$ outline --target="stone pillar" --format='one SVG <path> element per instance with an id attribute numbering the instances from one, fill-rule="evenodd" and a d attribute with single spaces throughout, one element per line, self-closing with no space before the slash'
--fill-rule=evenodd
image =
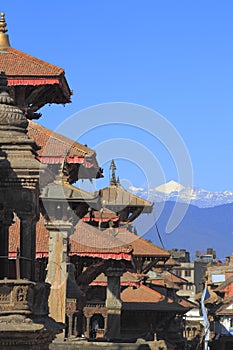
<path id="1" fill-rule="evenodd" d="M 46 224 L 46 227 L 49 232 L 49 254 L 47 270 L 47 275 L 46 282 L 51 283 L 51 289 L 49 299 L 49 304 L 50 316 L 58 322 L 65 323 L 66 303 L 66 285 L 68 274 L 67 275 L 68 243 L 68 238 L 72 229 L 73 225 L 71 223 L 60 220 L 55 220 L 57 221 L 50 222 Z M 64 337 L 64 331 L 63 334 L 59 335 L 59 340 Z"/>
<path id="2" fill-rule="evenodd" d="M 9 264 L 8 255 L 9 235 L 9 226 L 12 224 L 13 220 L 13 215 L 11 211 L 5 210 L 4 207 L 0 214 L 0 243 L 1 241 L 0 248 L 0 279 L 4 279 L 5 277 L 9 277 Z"/>
<path id="3" fill-rule="evenodd" d="M 8 226 L 7 228 L 4 224 L 0 224 L 0 243 L 1 241 L 0 248 L 0 279 L 5 279 L 3 278 L 8 277 L 9 271 L 9 267 L 8 258 L 6 258 L 8 255 L 8 240 L 9 242 L 8 235 Z"/>
<path id="4" fill-rule="evenodd" d="M 68 298 L 68 296 L 66 293 L 66 316 L 68 319 L 68 323 L 66 326 L 66 332 L 67 338 L 74 335 L 74 331 L 75 327 L 74 322 L 75 324 L 75 319 L 74 315 L 76 312 L 76 306 L 77 302 L 76 299 L 72 299 Z"/>
<path id="5" fill-rule="evenodd" d="M 29 215 L 25 215 L 20 217 L 20 277 L 33 281 L 35 280 L 35 268 L 36 246 L 36 218 Z"/>
<path id="6" fill-rule="evenodd" d="M 124 270 L 120 268 L 109 268 L 104 272 L 107 277 L 107 292 L 106 299 L 107 315 L 107 319 L 106 338 L 111 339 L 120 338 L 120 328 L 121 310 L 121 306 L 122 306 L 120 298 L 120 278 L 123 274 Z"/>
<path id="7" fill-rule="evenodd" d="M 88 316 L 86 318 L 86 337 L 89 338 L 90 336 L 90 318 L 92 317 Z"/>

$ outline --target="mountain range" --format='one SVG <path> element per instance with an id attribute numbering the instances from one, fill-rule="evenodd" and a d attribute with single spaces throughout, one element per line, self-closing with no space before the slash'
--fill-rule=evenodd
<path id="1" fill-rule="evenodd" d="M 179 183 L 175 181 L 171 181 L 154 188 L 150 188 L 147 192 L 144 188 L 138 188 L 131 186 L 129 188 L 130 191 L 149 200 L 154 202 L 167 201 L 178 201 L 181 203 L 189 203 L 198 207 L 203 208 L 213 207 L 229 203 L 233 203 L 233 191 L 213 192 L 198 188 L 189 186 L 190 187 L 186 187 Z"/>
<path id="2" fill-rule="evenodd" d="M 196 250 L 205 250 L 208 248 L 214 248 L 219 259 L 223 260 L 233 253 L 233 192 L 229 191 L 223 192 L 209 192 L 204 190 L 192 188 L 186 188 L 175 181 L 171 181 L 156 188 L 150 191 L 147 199 L 151 200 L 154 204 L 154 209 L 152 214 L 146 215 L 142 215 L 135 223 L 138 233 L 144 235 L 142 237 L 150 240 L 157 245 L 164 245 L 165 249 L 179 248 L 189 250 L 193 259 L 195 255 Z M 176 213 L 180 213 L 183 215 L 178 226 L 174 225 L 174 229 L 168 233 L 168 224 L 174 213 L 174 208 L 176 208 Z M 145 191 L 141 188 L 136 195 L 145 196 Z"/>

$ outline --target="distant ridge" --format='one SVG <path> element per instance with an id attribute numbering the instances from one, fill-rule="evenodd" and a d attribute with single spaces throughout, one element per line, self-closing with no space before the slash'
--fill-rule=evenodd
<path id="1" fill-rule="evenodd" d="M 192 259 L 193 257 L 194 259 L 196 250 L 205 250 L 208 248 L 214 248 L 217 254 L 217 258 L 221 260 L 233 253 L 233 203 L 207 208 L 200 208 L 196 206 L 190 205 L 180 225 L 174 229 L 174 231 L 169 234 L 166 233 L 166 226 L 174 208 L 175 202 L 167 201 L 164 205 L 163 209 L 157 220 L 157 225 L 165 247 L 165 249 L 180 248 L 180 249 L 184 248 L 191 252 Z M 160 245 L 160 242 L 156 230 L 155 223 L 153 223 L 143 237 L 150 240 L 155 244 Z M 148 219 L 150 215 L 147 216 L 141 215 L 140 220 L 141 220 L 140 224 L 136 223 L 136 227 L 139 233 L 140 231 L 140 227 L 145 227 Z M 154 209 L 154 219 L 160 206 L 155 204 Z M 186 204 L 178 202 L 178 206 L 183 206 Z"/>

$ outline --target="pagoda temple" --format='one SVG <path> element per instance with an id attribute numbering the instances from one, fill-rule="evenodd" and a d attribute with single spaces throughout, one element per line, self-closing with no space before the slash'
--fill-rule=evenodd
<path id="1" fill-rule="evenodd" d="M 0 159 L 1 176 L 0 189 L 2 201 L 0 208 L 1 261 L 0 268 L 0 316 L 7 312 L 9 289 L 14 291 L 10 294 L 16 297 L 12 308 L 23 308 L 23 321 L 28 314 L 33 323 L 38 314 L 51 322 L 51 316 L 55 321 L 50 326 L 50 333 L 43 322 L 38 332 L 46 339 L 46 345 L 39 350 L 47 350 L 49 342 L 60 332 L 56 339 L 60 342 L 84 335 L 88 339 L 95 337 L 96 326 L 101 323 L 102 336 L 106 341 L 119 339 L 137 335 L 146 339 L 145 330 L 161 336 L 161 342 L 156 344 L 156 349 L 174 349 L 181 344 L 181 339 L 175 339 L 173 347 L 168 348 L 163 340 L 166 327 L 193 306 L 183 300 L 177 300 L 175 295 L 168 294 L 168 289 L 149 280 L 149 272 L 158 267 L 165 266 L 171 256 L 169 252 L 144 240 L 130 232 L 131 224 L 140 214 L 153 212 L 153 204 L 125 190 L 116 176 L 116 166 L 114 161 L 111 162 L 112 177 L 109 186 L 94 193 L 88 193 L 72 185 L 80 179 L 97 179 L 103 176 L 97 161 L 95 151 L 31 121 L 40 117 L 39 109 L 48 103 L 66 104 L 70 102 L 71 92 L 63 69 L 11 48 L 3 12 L 0 21 L 0 70 L 4 71 L 0 86 Z M 27 298 L 27 291 L 33 289 L 35 295 L 33 308 Z M 30 330 L 29 339 L 36 330 L 33 324 Z M 61 331 L 61 326 L 57 322 L 66 324 L 66 330 Z M 6 286 L 5 276 L 10 281 L 17 281 Z M 6 109 L 12 118 L 6 120 L 5 115 Z M 3 334 L 0 328 L 0 350 Z M 6 326 L 9 335 L 11 331 L 10 326 Z M 37 349 L 34 338 L 33 349 Z M 38 302 L 41 294 L 43 303 Z M 12 132 L 8 135 L 9 127 Z M 13 190 L 9 191 L 13 183 Z"/>
<path id="2" fill-rule="evenodd" d="M 27 54 L 11 47 L 4 13 L 1 13 L 0 26 L 0 54 L 1 70 L 4 71 L 7 77 L 10 95 L 15 101 L 16 105 L 26 113 L 28 119 L 37 119 L 42 115 L 35 113 L 45 105 L 53 103 L 60 104 L 65 104 L 71 102 L 70 100 L 72 93 L 65 77 L 65 73 L 63 69 Z"/>

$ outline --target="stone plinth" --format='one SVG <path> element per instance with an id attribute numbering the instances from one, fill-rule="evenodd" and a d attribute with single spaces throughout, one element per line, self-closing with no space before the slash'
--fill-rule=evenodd
<path id="1" fill-rule="evenodd" d="M 49 285 L 45 283 L 36 283 L 25 280 L 9 280 L 5 279 L 0 281 L 0 350 L 11 350 L 15 349 L 20 350 L 24 350 L 28 349 L 33 350 L 48 350 L 50 344 L 58 333 L 62 331 L 63 325 L 56 322 L 48 316 L 48 303 Z"/>

